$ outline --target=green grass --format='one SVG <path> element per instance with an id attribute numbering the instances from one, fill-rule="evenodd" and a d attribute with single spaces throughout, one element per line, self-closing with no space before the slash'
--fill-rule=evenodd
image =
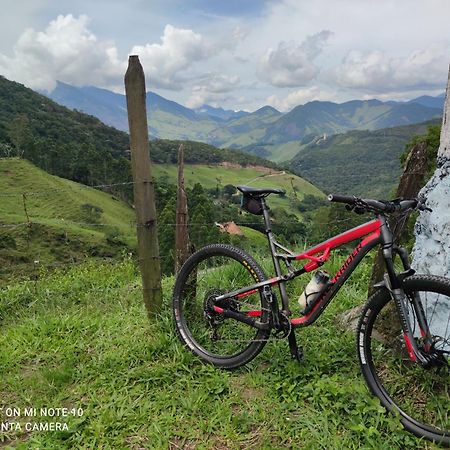
<path id="1" fill-rule="evenodd" d="M 435 447 L 401 430 L 367 391 L 356 360 L 354 334 L 337 329 L 333 320 L 334 315 L 364 301 L 369 268 L 362 266 L 317 324 L 296 334 L 305 351 L 305 359 L 299 364 L 290 360 L 286 341 L 270 341 L 259 356 L 245 368 L 230 372 L 204 365 L 181 345 L 174 334 L 170 312 L 170 301 L 173 278 L 163 280 L 164 308 L 159 319 L 149 324 L 143 307 L 139 277 L 131 259 L 114 264 L 100 264 L 93 262 L 61 272 L 42 274 L 40 280 L 13 284 L 0 291 L 0 311 L 2 331 L 0 338 L 0 407 L 52 407 L 83 408 L 83 416 L 59 419 L 68 426 L 68 431 L 50 432 L 4 432 L 0 434 L 0 446 L 28 449 L 146 448 L 151 449 L 362 449 L 426 449 Z M 292 292 L 297 295 L 305 279 L 294 285 Z M 332 260 L 332 269 L 338 265 L 337 260 Z M 23 423 L 31 419 L 17 418 Z M 0 421 L 5 421 L 4 411 Z"/>
<path id="2" fill-rule="evenodd" d="M 0 159 L 0 274 L 10 271 L 19 272 L 30 272 L 30 268 L 35 264 L 45 264 L 49 265 L 83 260 L 87 256 L 111 257 L 120 255 L 125 248 L 133 248 L 136 244 L 134 220 L 135 214 L 130 207 L 110 194 L 64 179 L 49 174 L 36 167 L 28 161 L 14 158 Z"/>
<path id="3" fill-rule="evenodd" d="M 66 226 L 64 222 L 68 222 L 76 227 L 77 223 L 87 221 L 81 206 L 86 203 L 98 206 L 103 210 L 99 219 L 102 224 L 127 226 L 129 229 L 135 215 L 131 208 L 111 195 L 65 179 L 51 175 L 39 169 L 28 161 L 15 158 L 0 158 L 0 192 L 8 196 L 2 196 L 0 209 L 2 220 L 6 222 L 28 221 L 23 206 L 23 199 L 22 194 L 26 193 L 26 208 L 31 221 L 48 224 L 62 224 Z"/>
<path id="4" fill-rule="evenodd" d="M 237 185 L 243 184 L 258 187 L 272 187 L 281 188 L 286 191 L 286 197 L 280 197 L 272 194 L 268 200 L 268 204 L 273 208 L 278 207 L 285 208 L 290 212 L 300 216 L 299 212 L 290 206 L 290 202 L 296 198 L 300 201 L 305 195 L 310 194 L 323 198 L 324 194 L 317 188 L 307 181 L 297 176 L 284 171 L 279 171 L 271 169 L 260 169 L 252 167 L 233 167 L 217 165 L 185 165 L 185 170 L 184 172 L 186 185 L 191 187 L 196 183 L 202 184 L 204 188 L 209 189 L 215 188 L 218 185 L 223 187 L 228 184 Z M 171 182 L 175 182 L 177 174 L 177 169 L 175 165 L 158 164 L 154 166 L 155 177 L 158 179 L 166 179 Z"/>
<path id="5" fill-rule="evenodd" d="M 204 120 L 194 121 L 188 119 L 182 116 L 175 115 L 161 110 L 154 110 L 149 116 L 149 129 L 151 137 L 161 137 L 165 139 L 186 139 L 191 140 L 206 141 L 216 127 L 217 123 L 206 118 Z"/>
<path id="6" fill-rule="evenodd" d="M 261 232 L 251 228 L 243 226 L 240 226 L 240 228 L 244 234 L 244 235 L 248 242 L 250 247 L 255 249 L 259 249 L 259 252 L 263 248 L 267 247 L 267 238 L 265 234 Z"/>
<path id="7" fill-rule="evenodd" d="M 109 194 L 47 173 L 25 160 L 14 158 L 2 158 L 0 163 L 0 276 L 5 280 L 20 274 L 33 277 L 38 269 L 37 265 L 51 266 L 81 261 L 88 257 L 106 258 L 120 256 L 123 252 L 136 248 L 135 221 L 135 213 L 128 205 Z M 186 184 L 191 187 L 199 181 L 206 189 L 229 184 L 249 184 L 256 187 L 280 187 L 286 190 L 286 197 L 271 196 L 269 206 L 284 208 L 301 217 L 300 213 L 292 204 L 294 199 L 301 200 L 305 194 L 324 196 L 319 190 L 306 181 L 294 175 L 265 168 L 213 165 L 185 165 Z M 157 165 L 153 166 L 156 179 L 176 183 L 176 165 Z M 86 204 L 93 208 L 100 208 L 98 212 L 86 210 Z"/>

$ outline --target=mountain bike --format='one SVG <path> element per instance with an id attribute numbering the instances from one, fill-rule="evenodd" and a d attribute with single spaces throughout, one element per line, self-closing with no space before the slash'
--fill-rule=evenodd
<path id="1" fill-rule="evenodd" d="M 424 201 L 417 199 L 399 199 L 385 201 L 338 195 L 329 195 L 328 200 L 345 204 L 348 209 L 357 213 L 374 213 L 375 219 L 337 235 L 301 253 L 295 253 L 277 242 L 272 231 L 266 197 L 272 194 L 284 194 L 282 189 L 261 189 L 245 186 L 237 186 L 242 195 L 242 207 L 252 214 L 262 215 L 275 274 L 269 279 L 255 259 L 242 250 L 229 245 L 215 244 L 204 247 L 187 259 L 176 279 L 173 296 L 174 321 L 178 336 L 187 347 L 204 361 L 222 368 L 233 369 L 248 363 L 260 352 L 272 334 L 288 339 L 291 357 L 300 360 L 303 352 L 297 345 L 295 328 L 308 326 L 314 323 L 368 252 L 376 247 L 381 247 L 386 269 L 384 279 L 373 287 L 377 289 L 364 306 L 357 327 L 356 342 L 361 371 L 370 390 L 387 410 L 397 416 L 406 429 L 418 436 L 450 446 L 450 391 L 449 387 L 450 321 L 450 279 L 431 275 L 417 275 L 410 265 L 408 251 L 395 244 L 387 218 L 392 213 L 406 214 L 412 210 L 427 211 Z M 286 285 L 300 275 L 319 272 L 321 266 L 329 260 L 331 251 L 352 241 L 359 242 L 333 277 L 322 272 L 309 291 L 301 316 L 292 319 Z M 402 267 L 399 272 L 394 262 L 395 255 L 399 257 Z"/>

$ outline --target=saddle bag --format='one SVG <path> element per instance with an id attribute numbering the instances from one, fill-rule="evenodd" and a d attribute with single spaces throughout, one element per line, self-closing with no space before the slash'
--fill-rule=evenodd
<path id="1" fill-rule="evenodd" d="M 242 197 L 241 204 L 241 208 L 252 214 L 257 215 L 262 215 L 263 211 L 260 199 L 247 195 L 243 195 Z"/>

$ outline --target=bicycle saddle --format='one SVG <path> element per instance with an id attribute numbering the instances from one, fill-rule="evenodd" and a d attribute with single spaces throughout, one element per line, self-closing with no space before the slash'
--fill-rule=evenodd
<path id="1" fill-rule="evenodd" d="M 245 195 L 253 196 L 257 197 L 260 196 L 266 196 L 273 193 L 276 194 L 283 194 L 286 192 L 282 189 L 278 188 L 258 188 L 242 185 L 241 186 L 237 186 L 237 189 Z"/>

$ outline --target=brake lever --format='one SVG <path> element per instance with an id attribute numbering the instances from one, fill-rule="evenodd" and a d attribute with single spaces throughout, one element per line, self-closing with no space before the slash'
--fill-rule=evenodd
<path id="1" fill-rule="evenodd" d="M 355 213 L 360 215 L 366 213 L 367 211 L 367 209 L 362 206 L 357 204 L 351 205 L 350 204 L 346 204 L 345 207 L 348 211 L 351 211 Z"/>
<path id="2" fill-rule="evenodd" d="M 424 211 L 432 212 L 434 211 L 430 208 L 422 204 L 421 204 L 419 208 L 419 210 Z"/>
<path id="3" fill-rule="evenodd" d="M 433 212 L 433 210 L 425 205 L 425 203 L 427 200 L 428 199 L 423 196 L 419 197 L 421 198 L 418 198 L 418 202 L 417 209 L 421 210 L 419 211 L 424 211 Z"/>

